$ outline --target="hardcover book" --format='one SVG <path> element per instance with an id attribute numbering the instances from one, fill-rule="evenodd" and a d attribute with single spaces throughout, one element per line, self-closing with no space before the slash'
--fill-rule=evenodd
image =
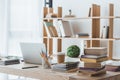
<path id="1" fill-rule="evenodd" d="M 56 28 L 54 27 L 52 22 L 46 22 L 45 20 L 44 25 L 44 26 L 46 30 L 48 37 L 57 37 L 58 35 Z"/>
<path id="2" fill-rule="evenodd" d="M 72 32 L 72 31 L 69 21 L 65 21 L 59 20 L 58 23 L 58 25 L 60 29 L 62 36 L 63 37 L 71 37 L 73 35 Z"/>
<path id="3" fill-rule="evenodd" d="M 81 58 L 86 58 L 93 59 L 97 59 L 107 57 L 106 55 L 96 56 L 98 55 L 81 55 Z"/>
<path id="4" fill-rule="evenodd" d="M 84 63 L 84 67 L 87 68 L 100 68 L 104 66 L 100 63 Z"/>
<path id="5" fill-rule="evenodd" d="M 79 62 L 64 62 L 66 63 L 57 64 L 53 65 L 52 68 L 53 71 L 59 71 L 64 72 L 72 69 L 76 69 L 78 66 Z"/>
<path id="6" fill-rule="evenodd" d="M 106 65 L 105 67 L 106 71 L 108 71 L 119 72 L 120 70 L 120 66 L 118 66 Z"/>
<path id="7" fill-rule="evenodd" d="M 106 70 L 104 69 L 97 71 L 87 71 L 79 70 L 77 74 L 79 76 L 84 75 L 91 76 L 95 76 L 99 75 L 106 74 Z"/>
<path id="8" fill-rule="evenodd" d="M 9 59 L 5 58 L 0 60 L 0 65 L 8 65 L 19 64 L 20 62 L 20 60 L 18 59 Z"/>
<path id="9" fill-rule="evenodd" d="M 105 68 L 107 71 L 112 71 L 116 72 L 120 71 L 120 62 L 118 61 L 113 61 L 109 63 L 106 63 Z"/>
<path id="10" fill-rule="evenodd" d="M 99 55 L 97 56 L 103 55 L 107 55 L 107 48 L 105 47 L 92 47 L 88 48 L 85 48 L 84 51 L 85 55 Z"/>
<path id="11" fill-rule="evenodd" d="M 91 62 L 92 63 L 96 63 L 108 60 L 108 57 L 105 57 L 101 58 L 94 59 L 90 58 L 80 58 L 80 60 L 85 62 L 86 63 Z"/>

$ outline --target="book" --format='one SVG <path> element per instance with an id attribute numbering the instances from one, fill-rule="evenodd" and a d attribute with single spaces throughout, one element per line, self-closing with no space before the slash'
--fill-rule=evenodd
<path id="1" fill-rule="evenodd" d="M 89 11 L 88 17 L 91 17 L 91 8 L 90 6 Z"/>
<path id="2" fill-rule="evenodd" d="M 89 76 L 96 76 L 104 74 L 106 74 L 106 70 L 104 69 L 97 71 L 89 71 L 79 70 L 77 73 L 78 76 L 84 75 Z"/>
<path id="3" fill-rule="evenodd" d="M 44 24 L 44 26 L 46 30 L 47 34 L 48 37 L 52 37 L 53 36 L 51 32 L 49 27 L 54 25 L 51 23 L 53 22 L 49 22 L 45 21 L 43 22 Z"/>
<path id="4" fill-rule="evenodd" d="M 72 32 L 72 31 L 69 21 L 65 21 L 59 20 L 58 23 L 58 25 L 60 29 L 62 37 L 71 37 L 73 35 Z"/>
<path id="5" fill-rule="evenodd" d="M 87 68 L 100 68 L 104 66 L 100 63 L 84 63 L 84 67 Z"/>
<path id="6" fill-rule="evenodd" d="M 68 72 L 66 73 L 71 72 L 75 72 L 79 69 L 77 68 L 70 68 L 72 69 L 60 68 L 56 67 L 53 65 L 51 69 L 52 69 L 52 71 L 64 72 Z"/>
<path id="7" fill-rule="evenodd" d="M 100 68 L 89 68 L 81 67 L 78 69 L 85 71 L 99 71 L 105 68 L 105 66 L 104 66 Z"/>
<path id="8" fill-rule="evenodd" d="M 59 24 L 57 20 L 54 20 L 54 24 L 59 37 L 61 37 L 62 36 Z"/>
<path id="9" fill-rule="evenodd" d="M 108 60 L 108 57 L 102 57 L 104 58 L 99 58 L 95 59 L 91 58 L 80 58 L 80 60 L 85 62 L 88 63 L 88 62 L 95 63 L 104 61 Z"/>
<path id="10" fill-rule="evenodd" d="M 78 66 L 79 62 L 66 62 L 64 63 L 52 65 L 52 70 L 56 71 L 60 71 L 63 72 L 64 70 L 64 72 L 69 70 L 76 69 Z"/>
<path id="11" fill-rule="evenodd" d="M 55 64 L 56 67 L 65 68 L 70 69 L 68 68 L 77 67 L 79 63 L 80 62 L 63 62 L 65 63 Z"/>
<path id="12" fill-rule="evenodd" d="M 54 27 L 52 22 L 49 22 L 45 21 L 44 24 L 48 37 L 57 37 L 58 35 L 56 28 Z"/>
<path id="13" fill-rule="evenodd" d="M 105 67 L 106 71 L 108 71 L 119 72 L 120 70 L 120 66 L 118 66 L 106 65 Z"/>
<path id="14" fill-rule="evenodd" d="M 8 65 L 19 64 L 20 62 L 20 60 L 19 59 L 11 58 L 2 58 L 0 61 L 0 65 Z"/>
<path id="15" fill-rule="evenodd" d="M 99 55 L 97 56 L 103 55 L 107 55 L 107 48 L 105 47 L 91 47 L 89 48 L 85 48 L 84 50 L 84 54 L 87 55 Z"/>
<path id="16" fill-rule="evenodd" d="M 50 28 L 50 31 L 52 35 L 52 37 L 58 37 L 58 34 L 55 27 L 53 26 L 48 27 Z"/>
<path id="17" fill-rule="evenodd" d="M 84 37 L 89 37 L 89 34 L 87 33 L 79 33 L 75 35 L 77 36 L 75 37 L 81 37 L 86 38 Z"/>
<path id="18" fill-rule="evenodd" d="M 107 57 L 106 55 L 99 55 L 101 56 L 93 55 L 81 55 L 81 58 L 86 58 L 95 59 Z"/>
<path id="19" fill-rule="evenodd" d="M 118 61 L 113 61 L 109 63 L 106 63 L 105 68 L 107 71 L 111 71 L 116 72 L 120 71 L 120 62 Z"/>

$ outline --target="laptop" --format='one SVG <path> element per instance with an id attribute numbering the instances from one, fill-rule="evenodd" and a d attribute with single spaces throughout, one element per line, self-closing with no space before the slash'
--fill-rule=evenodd
<path id="1" fill-rule="evenodd" d="M 36 64 L 42 64 L 42 57 L 40 55 L 41 52 L 45 53 L 47 56 L 47 53 L 46 48 L 44 43 L 20 43 L 20 46 L 23 57 L 25 63 Z"/>

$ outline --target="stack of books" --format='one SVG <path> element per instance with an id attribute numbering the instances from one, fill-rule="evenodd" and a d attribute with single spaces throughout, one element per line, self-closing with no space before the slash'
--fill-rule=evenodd
<path id="1" fill-rule="evenodd" d="M 81 56 L 80 60 L 84 62 L 84 67 L 80 67 L 79 72 L 79 74 L 85 74 L 90 76 L 94 76 L 102 74 L 105 74 L 106 72 L 105 68 L 102 64 L 102 62 L 108 60 L 107 53 L 107 48 L 103 47 L 93 47 L 91 48 L 85 48 L 85 52 L 84 50 L 85 54 L 86 55 L 81 55 Z"/>
<path id="2" fill-rule="evenodd" d="M 19 64 L 20 63 L 20 59 L 16 56 L 8 56 L 6 57 L 2 57 L 0 60 L 0 65 L 8 65 Z"/>
<path id="3" fill-rule="evenodd" d="M 52 66 L 52 70 L 55 71 L 66 72 L 70 72 L 77 71 L 78 70 L 78 66 L 79 62 L 66 62 L 64 63 L 56 64 Z"/>
<path id="4" fill-rule="evenodd" d="M 119 72 L 120 70 L 120 62 L 118 61 L 111 61 L 110 63 L 106 63 L 105 68 L 107 71 Z"/>

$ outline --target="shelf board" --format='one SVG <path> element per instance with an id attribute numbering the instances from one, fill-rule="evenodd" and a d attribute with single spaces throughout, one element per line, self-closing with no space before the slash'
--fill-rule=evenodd
<path id="1" fill-rule="evenodd" d="M 75 39 L 88 40 L 104 40 L 108 41 L 106 40 L 111 41 L 116 40 L 120 40 L 120 38 L 108 38 L 110 39 L 106 38 L 93 38 L 85 37 L 87 38 L 79 37 L 42 37 L 45 38 L 51 39 L 49 38 L 57 39 Z"/>
<path id="2" fill-rule="evenodd" d="M 94 17 L 81 17 L 69 18 L 41 18 L 44 20 L 60 20 L 58 19 L 63 20 L 72 20 L 85 19 L 111 19 L 109 18 L 113 19 L 116 18 L 120 18 L 120 16 L 105 16 L 101 17 L 98 16 Z"/>

